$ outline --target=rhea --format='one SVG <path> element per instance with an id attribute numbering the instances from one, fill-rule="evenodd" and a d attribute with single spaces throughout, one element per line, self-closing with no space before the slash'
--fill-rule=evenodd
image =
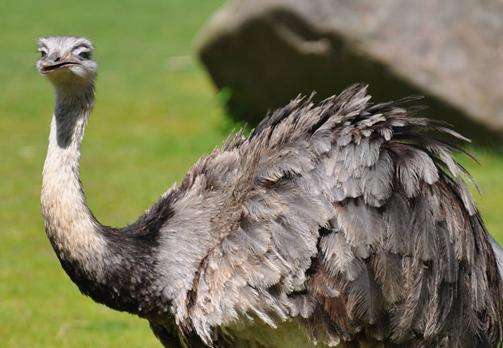
<path id="1" fill-rule="evenodd" d="M 464 138 L 440 122 L 413 116 L 418 111 L 416 98 L 372 104 L 364 86 L 356 85 L 317 104 L 309 98 L 298 98 L 265 118 L 249 136 L 241 132 L 230 136 L 224 145 L 203 157 L 189 170 L 180 185 L 174 185 L 132 225 L 118 229 L 100 224 L 88 208 L 79 177 L 80 144 L 93 106 L 97 65 L 93 59 L 93 45 L 88 39 L 76 37 L 49 37 L 40 39 L 38 69 L 55 87 L 55 105 L 43 175 L 41 199 L 46 233 L 64 270 L 82 293 L 111 308 L 129 312 L 148 320 L 154 333 L 166 347 L 254 347 L 359 345 L 472 347 L 495 346 L 502 341 L 503 287 L 497 263 L 502 253 L 484 227 L 484 223 L 464 183 L 465 171 L 450 154 Z"/>

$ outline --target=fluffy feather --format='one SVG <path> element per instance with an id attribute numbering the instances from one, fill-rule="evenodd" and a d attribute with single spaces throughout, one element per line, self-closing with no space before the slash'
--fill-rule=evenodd
<path id="1" fill-rule="evenodd" d="M 115 229 L 100 225 L 85 206 L 80 184 L 74 172 L 78 166 L 78 143 L 70 144 L 72 171 L 68 171 L 79 210 L 52 209 L 61 206 L 63 190 L 46 190 L 44 203 L 48 231 L 63 266 L 84 293 L 113 308 L 137 314 L 148 319 L 154 332 L 165 345 L 192 346 L 273 346 L 282 340 L 272 338 L 299 324 L 305 325 L 313 343 L 331 344 L 405 344 L 411 346 L 494 346 L 502 340 L 503 290 L 501 275 L 501 251 L 490 238 L 463 179 L 467 172 L 449 155 L 457 146 L 436 138 L 440 135 L 463 140 L 461 136 L 437 122 L 411 116 L 417 108 L 406 108 L 415 98 L 373 105 L 363 86 L 356 85 L 316 105 L 310 98 L 298 98 L 265 118 L 248 138 L 241 133 L 230 137 L 224 145 L 196 163 L 179 186 L 175 186 L 131 226 Z M 84 234 L 65 234 L 61 221 L 75 223 L 75 216 L 85 218 Z M 47 188 L 59 188 L 60 166 L 52 166 Z M 248 330 L 264 330 L 272 340 L 264 340 Z M 309 341 L 298 328 L 295 333 L 304 347 Z M 71 248 L 72 239 L 84 248 Z M 83 121 L 78 128 L 83 135 Z"/>
<path id="2" fill-rule="evenodd" d="M 502 300 L 502 285 L 488 235 L 462 179 L 464 172 L 449 154 L 456 146 L 436 139 L 437 134 L 463 138 L 456 133 L 428 119 L 411 118 L 405 106 L 416 99 L 371 105 L 364 87 L 355 86 L 317 105 L 309 99 L 296 99 L 264 120 L 248 139 L 237 135 L 190 172 L 194 183 L 176 204 L 185 205 L 162 227 L 162 232 L 179 228 L 174 222 L 178 216 L 188 216 L 206 242 L 187 245 L 161 243 L 160 248 L 182 260 L 192 260 L 200 268 L 184 273 L 183 286 L 172 291 L 173 277 L 158 280 L 165 283 L 165 291 L 175 299 L 185 292 L 193 291 L 193 301 L 173 301 L 175 318 L 181 327 L 193 330 L 209 345 L 213 339 L 212 331 L 245 317 L 255 317 L 274 327 L 287 318 L 302 317 L 314 338 L 338 336 L 344 341 L 372 339 L 390 343 L 441 344 L 494 344 L 501 340 Z M 196 201 L 204 202 L 205 213 L 195 220 L 192 210 Z M 463 336 L 456 337 L 449 320 L 463 327 Z M 199 188 L 195 186 L 198 181 L 222 183 Z M 468 299 L 471 305 L 460 310 L 455 306 Z M 162 268 L 165 262 L 161 258 L 158 263 Z M 190 288 L 193 283 L 198 284 L 198 289 Z"/>

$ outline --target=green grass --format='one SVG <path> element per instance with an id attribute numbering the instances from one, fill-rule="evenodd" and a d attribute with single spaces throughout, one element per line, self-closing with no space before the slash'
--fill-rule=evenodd
<path id="1" fill-rule="evenodd" d="M 90 205 L 100 220 L 108 224 L 120 226 L 132 221 L 191 166 L 200 155 L 209 151 L 224 138 L 228 122 L 219 104 L 219 99 L 202 69 L 191 56 L 193 38 L 205 19 L 222 1 L 216 0 L 95 1 L 91 0 L 76 2 L 48 0 L 36 2 L 24 0 L 3 0 L 0 4 L 0 243 L 0 347 L 153 347 L 158 345 L 145 322 L 129 315 L 109 310 L 82 296 L 61 269 L 43 231 L 39 203 L 41 169 L 45 153 L 53 97 L 50 86 L 34 70 L 34 61 L 38 58 L 34 44 L 38 36 L 60 34 L 76 34 L 91 37 L 97 46 L 96 57 L 100 64 L 97 105 L 88 128 L 83 148 L 82 175 Z M 503 203 L 503 156 L 477 150 L 482 166 L 466 162 L 485 194 L 477 197 L 490 230 L 503 242 L 503 216 L 499 210 Z"/>

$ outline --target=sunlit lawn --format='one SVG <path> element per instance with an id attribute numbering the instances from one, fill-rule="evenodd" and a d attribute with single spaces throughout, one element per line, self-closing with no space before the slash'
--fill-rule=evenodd
<path id="1" fill-rule="evenodd" d="M 86 134 L 83 150 L 82 175 L 90 205 L 100 220 L 111 225 L 123 225 L 132 221 L 168 187 L 184 173 L 201 154 L 209 151 L 223 139 L 229 123 L 221 108 L 214 90 L 202 69 L 192 57 L 192 40 L 205 19 L 222 1 L 216 0 L 97 1 L 73 2 L 49 0 L 36 2 L 24 0 L 3 0 L 0 4 L 0 335 L 0 347 L 146 347 L 158 345 L 145 322 L 129 315 L 111 311 L 82 296 L 62 271 L 44 234 L 39 209 L 40 179 L 52 106 L 52 92 L 49 85 L 38 76 L 33 66 L 36 57 L 35 44 L 36 38 L 43 35 L 64 34 L 84 35 L 93 39 L 97 48 L 96 57 L 100 64 L 97 105 Z M 484 151 L 476 150 L 482 165 L 465 162 L 480 184 L 484 195 L 477 198 L 490 230 L 503 242 L 503 216 L 500 212 L 503 202 L 503 157 Z"/>

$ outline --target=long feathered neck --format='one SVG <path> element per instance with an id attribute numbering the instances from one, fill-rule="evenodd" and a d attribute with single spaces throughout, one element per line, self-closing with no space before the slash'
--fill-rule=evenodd
<path id="1" fill-rule="evenodd" d="M 60 260 L 67 262 L 80 268 L 81 272 L 98 280 L 103 272 L 103 264 L 106 241 L 100 232 L 101 226 L 96 220 L 87 206 L 79 178 L 80 145 L 82 140 L 86 123 L 93 105 L 94 97 L 94 91 L 93 84 L 86 86 L 66 86 L 56 89 L 56 105 L 51 124 L 48 149 L 43 171 L 43 178 L 41 200 L 46 232 Z"/>
<path id="2" fill-rule="evenodd" d="M 94 217 L 87 205 L 79 177 L 80 146 L 87 121 L 93 105 L 94 94 L 93 85 L 84 88 L 80 86 L 66 86 L 60 89 L 56 88 L 56 104 L 51 126 L 47 156 L 44 164 L 41 200 L 46 232 L 61 263 L 66 272 L 83 293 L 112 308 L 145 316 L 156 311 L 158 301 L 146 303 L 142 297 L 155 279 L 159 278 L 155 275 L 153 252 L 157 242 L 147 225 L 166 214 L 161 214 L 153 219 L 141 217 L 137 223 L 122 229 L 113 228 L 101 225 Z"/>

